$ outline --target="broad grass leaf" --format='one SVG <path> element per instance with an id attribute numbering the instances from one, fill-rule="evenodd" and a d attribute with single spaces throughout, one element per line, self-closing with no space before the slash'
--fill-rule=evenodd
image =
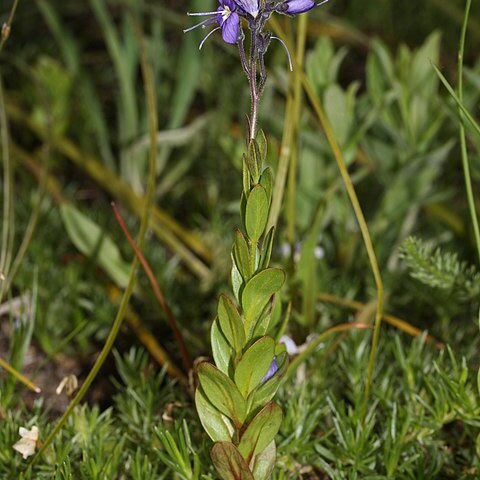
<path id="1" fill-rule="evenodd" d="M 235 446 L 229 442 L 219 442 L 214 445 L 211 452 L 211 458 L 216 469 L 222 480 L 255 480 L 245 460 Z"/>
<path id="2" fill-rule="evenodd" d="M 218 307 L 217 311 L 218 315 L 218 322 L 221 330 L 227 340 L 236 352 L 240 352 L 243 348 L 245 344 L 245 333 L 242 319 L 236 307 L 230 299 L 226 295 L 221 295 L 218 303 Z"/>
<path id="3" fill-rule="evenodd" d="M 128 281 L 130 268 L 128 263 L 124 262 L 121 256 L 120 251 L 109 235 L 99 226 L 75 207 L 69 203 L 65 203 L 60 206 L 61 216 L 68 235 L 70 239 L 77 249 L 86 256 L 90 258 L 94 258 L 96 261 L 116 284 L 121 287 L 126 287 Z"/>
<path id="4" fill-rule="evenodd" d="M 248 426 L 241 438 L 238 448 L 243 457 L 249 462 L 253 456 L 260 454 L 272 442 L 279 431 L 283 416 L 281 408 L 275 402 L 270 402 L 255 416 Z"/>
<path id="5" fill-rule="evenodd" d="M 226 415 L 234 421 L 236 427 L 240 427 L 244 422 L 246 415 L 246 402 L 234 382 L 220 370 L 210 363 L 204 362 L 198 366 L 198 377 L 203 390 L 208 400 L 222 413 Z"/>
<path id="6" fill-rule="evenodd" d="M 235 382 L 242 395 L 246 398 L 252 390 L 257 387 L 267 372 L 273 360 L 275 352 L 275 342 L 273 338 L 269 337 L 263 337 L 257 341 L 245 352 L 235 370 Z"/>
<path id="7" fill-rule="evenodd" d="M 207 433 L 214 442 L 230 441 L 234 432 L 233 426 L 231 424 L 230 420 L 212 405 L 203 392 L 201 388 L 198 388 L 195 393 L 195 401 L 198 414 L 202 425 Z"/>
<path id="8" fill-rule="evenodd" d="M 260 185 L 256 185 L 251 191 L 246 203 L 245 222 L 246 231 L 250 239 L 253 243 L 257 242 L 263 233 L 267 224 L 269 209 L 269 200 L 265 188 Z"/>

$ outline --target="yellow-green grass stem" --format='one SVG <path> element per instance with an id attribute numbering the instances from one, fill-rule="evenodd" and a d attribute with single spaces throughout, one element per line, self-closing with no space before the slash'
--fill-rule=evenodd
<path id="1" fill-rule="evenodd" d="M 375 283 L 377 292 L 377 300 L 373 335 L 365 385 L 365 406 L 367 405 L 370 395 L 371 386 L 382 321 L 383 311 L 384 287 L 378 263 L 373 245 L 365 218 L 352 181 L 345 163 L 342 152 L 336 140 L 332 129 L 327 119 L 320 102 L 310 82 L 302 70 L 300 74 L 304 89 L 313 107 L 325 134 L 337 164 L 356 217 L 367 253 Z M 272 19 L 271 24 L 277 35 L 284 40 L 288 46 L 288 41 L 280 25 L 277 20 Z M 301 70 L 294 57 L 294 68 Z"/>
<path id="2" fill-rule="evenodd" d="M 327 338 L 336 333 L 345 332 L 353 330 L 359 330 L 370 329 L 372 325 L 358 322 L 354 322 L 350 323 L 347 323 L 336 325 L 319 334 L 290 364 L 286 373 L 285 380 L 291 379 L 300 365 L 309 359 L 322 342 L 324 342 Z"/>
<path id="3" fill-rule="evenodd" d="M 134 22 L 136 31 L 139 36 L 139 42 L 142 76 L 143 74 L 145 97 L 148 110 L 148 118 L 150 137 L 149 172 L 143 213 L 138 236 L 138 242 L 139 248 L 143 248 L 145 237 L 149 222 L 150 207 L 152 203 L 155 184 L 155 170 L 157 150 L 156 145 L 157 117 L 155 89 L 152 70 L 148 61 L 143 34 L 135 18 Z M 128 308 L 128 304 L 134 288 L 138 262 L 136 257 L 133 258 L 128 283 L 125 290 L 114 322 L 101 352 L 86 379 L 62 416 L 44 442 L 30 464 L 29 469 L 38 461 L 43 453 L 63 426 L 75 408 L 81 401 L 99 372 L 112 349 Z"/>
<path id="4" fill-rule="evenodd" d="M 0 129 L 1 151 L 3 166 L 3 214 L 0 259 L 0 304 L 7 289 L 7 281 L 12 259 L 15 228 L 14 220 L 13 187 L 13 173 L 10 153 L 10 143 L 8 121 L 6 111 L 2 76 L 0 70 Z"/>
<path id="5" fill-rule="evenodd" d="M 467 148 L 467 144 L 465 128 L 463 121 L 463 115 L 461 110 L 458 106 L 458 114 L 460 119 L 459 126 L 459 135 L 462 163 L 466 191 L 469 209 L 475 240 L 479 263 L 480 261 L 480 232 L 473 191 L 470 169 L 470 165 Z M 460 103 L 463 103 L 463 63 L 466 35 L 471 5 L 471 0 L 466 0 L 465 13 L 460 37 L 458 57 L 458 98 Z"/>
<path id="6" fill-rule="evenodd" d="M 291 247 L 292 257 L 295 251 L 296 233 L 296 207 L 297 187 L 299 143 L 298 138 L 302 97 L 302 86 L 300 73 L 303 69 L 308 20 L 308 13 L 300 16 L 298 24 L 298 30 L 296 43 L 295 58 L 297 65 L 293 72 L 293 81 L 292 128 L 292 146 L 288 177 L 288 190 L 286 210 L 287 216 L 287 237 Z"/>
<path id="7" fill-rule="evenodd" d="M 28 388 L 36 393 L 40 393 L 41 389 L 17 370 L 13 367 L 6 361 L 0 357 L 0 367 L 16 378 L 20 382 L 22 383 Z"/>

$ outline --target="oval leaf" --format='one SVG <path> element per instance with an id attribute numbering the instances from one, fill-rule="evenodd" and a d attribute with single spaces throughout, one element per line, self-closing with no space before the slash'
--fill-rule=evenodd
<path id="1" fill-rule="evenodd" d="M 214 445 L 211 452 L 211 457 L 214 465 L 219 475 L 222 480 L 255 480 L 246 462 L 236 447 L 231 442 L 219 442 Z"/>
<path id="2" fill-rule="evenodd" d="M 234 431 L 234 430 L 229 419 L 213 406 L 208 400 L 200 388 L 198 388 L 195 393 L 195 402 L 198 414 L 203 427 L 207 433 L 214 442 L 225 441 L 230 442 Z"/>
<path id="3" fill-rule="evenodd" d="M 218 325 L 218 321 L 216 318 L 212 324 L 211 331 L 211 342 L 213 357 L 216 365 L 221 371 L 227 375 L 229 374 L 229 370 L 230 364 L 232 358 L 233 350 L 226 339 L 224 335 L 220 329 Z"/>
<path id="4" fill-rule="evenodd" d="M 261 314 L 265 306 L 268 302 L 273 294 L 280 290 L 285 280 L 285 273 L 279 269 L 270 268 L 260 272 L 250 279 L 245 286 L 242 295 L 242 303 L 245 319 L 245 330 L 248 338 L 250 333 L 250 329 Z"/>
<path id="5" fill-rule="evenodd" d="M 256 243 L 264 232 L 267 223 L 269 211 L 269 201 L 265 189 L 260 185 L 256 185 L 251 191 L 246 203 L 245 220 L 245 227 L 248 236 L 253 243 Z"/>
<path id="6" fill-rule="evenodd" d="M 257 455 L 263 452 L 268 445 L 273 441 L 279 430 L 283 416 L 281 408 L 275 403 L 271 402 L 264 407 L 253 419 L 242 436 L 238 448 L 243 457 L 249 462 L 253 456 Z"/>
<path id="7" fill-rule="evenodd" d="M 236 266 L 245 281 L 248 281 L 252 275 L 252 271 L 248 246 L 247 242 L 244 236 L 241 231 L 237 230 L 235 233 L 235 237 L 233 249 L 233 258 Z"/>
<path id="8" fill-rule="evenodd" d="M 237 428 L 241 427 L 246 417 L 246 403 L 240 392 L 235 384 L 230 378 L 217 368 L 210 363 L 204 362 L 198 368 L 198 377 L 204 393 L 209 401 L 222 413 L 226 415 L 233 420 Z"/>
<path id="9" fill-rule="evenodd" d="M 237 309 L 231 300 L 226 295 L 221 295 L 218 304 L 218 322 L 221 330 L 230 344 L 235 350 L 236 352 L 240 352 L 243 348 L 245 344 L 245 333 L 242 319 Z"/>
<path id="10" fill-rule="evenodd" d="M 263 452 L 256 456 L 254 465 L 253 474 L 255 480 L 269 480 L 275 466 L 276 458 L 276 446 L 274 441 L 272 441 Z"/>
<path id="11" fill-rule="evenodd" d="M 275 227 L 271 227 L 268 232 L 263 241 L 262 246 L 262 254 L 260 262 L 261 269 L 265 269 L 268 267 L 270 260 L 273 246 L 273 242 L 275 231 Z"/>
<path id="12" fill-rule="evenodd" d="M 268 202 L 270 205 L 272 192 L 273 184 L 273 175 L 272 170 L 270 167 L 266 167 L 268 168 L 265 168 L 260 178 L 260 185 L 262 185 L 266 191 Z"/>
<path id="13" fill-rule="evenodd" d="M 235 372 L 235 382 L 242 395 L 246 398 L 252 390 L 256 388 L 264 377 L 272 363 L 275 352 L 275 341 L 270 337 L 263 337 L 257 341 L 245 352 L 237 366 Z"/>

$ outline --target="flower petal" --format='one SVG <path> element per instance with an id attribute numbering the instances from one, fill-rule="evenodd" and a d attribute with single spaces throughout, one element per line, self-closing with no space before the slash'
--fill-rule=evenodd
<path id="1" fill-rule="evenodd" d="M 223 10 L 225 6 L 229 8 L 229 10 L 234 11 L 236 8 L 236 4 L 234 0 L 219 0 L 219 1 L 222 8 Z"/>
<path id="2" fill-rule="evenodd" d="M 291 14 L 298 14 L 306 12 L 310 10 L 316 6 L 315 0 L 287 0 L 286 4 L 287 8 L 286 13 Z"/>
<path id="3" fill-rule="evenodd" d="M 275 375 L 279 368 L 277 363 L 276 361 L 276 357 L 274 357 L 269 368 L 269 369 L 263 378 L 261 382 L 261 384 L 265 383 L 267 381 Z"/>
<path id="4" fill-rule="evenodd" d="M 256 18 L 259 12 L 259 0 L 235 0 L 236 4 L 244 11 L 249 14 L 253 17 Z"/>
<path id="5" fill-rule="evenodd" d="M 221 22 L 222 34 L 223 39 L 226 43 L 233 44 L 237 43 L 239 37 L 240 23 L 240 19 L 237 13 L 232 12 L 226 20 Z"/>

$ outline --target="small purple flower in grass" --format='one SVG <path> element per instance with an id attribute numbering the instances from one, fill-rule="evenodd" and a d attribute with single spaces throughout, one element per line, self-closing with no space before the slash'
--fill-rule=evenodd
<path id="1" fill-rule="evenodd" d="M 279 368 L 276 361 L 276 357 L 274 357 L 269 368 L 269 369 L 263 378 L 261 382 L 261 384 L 263 384 L 273 377 L 275 375 Z"/>
<path id="2" fill-rule="evenodd" d="M 236 8 L 236 3 L 232 0 L 219 0 L 220 5 L 216 11 L 192 13 L 188 13 L 189 16 L 211 16 L 198 24 L 185 30 L 184 33 L 188 32 L 199 27 L 204 28 L 218 23 L 218 26 L 208 33 L 200 44 L 199 49 L 201 49 L 206 41 L 212 34 L 218 30 L 222 29 L 222 37 L 225 42 L 231 44 L 237 43 L 240 33 L 240 20 L 239 15 L 235 12 Z"/>

